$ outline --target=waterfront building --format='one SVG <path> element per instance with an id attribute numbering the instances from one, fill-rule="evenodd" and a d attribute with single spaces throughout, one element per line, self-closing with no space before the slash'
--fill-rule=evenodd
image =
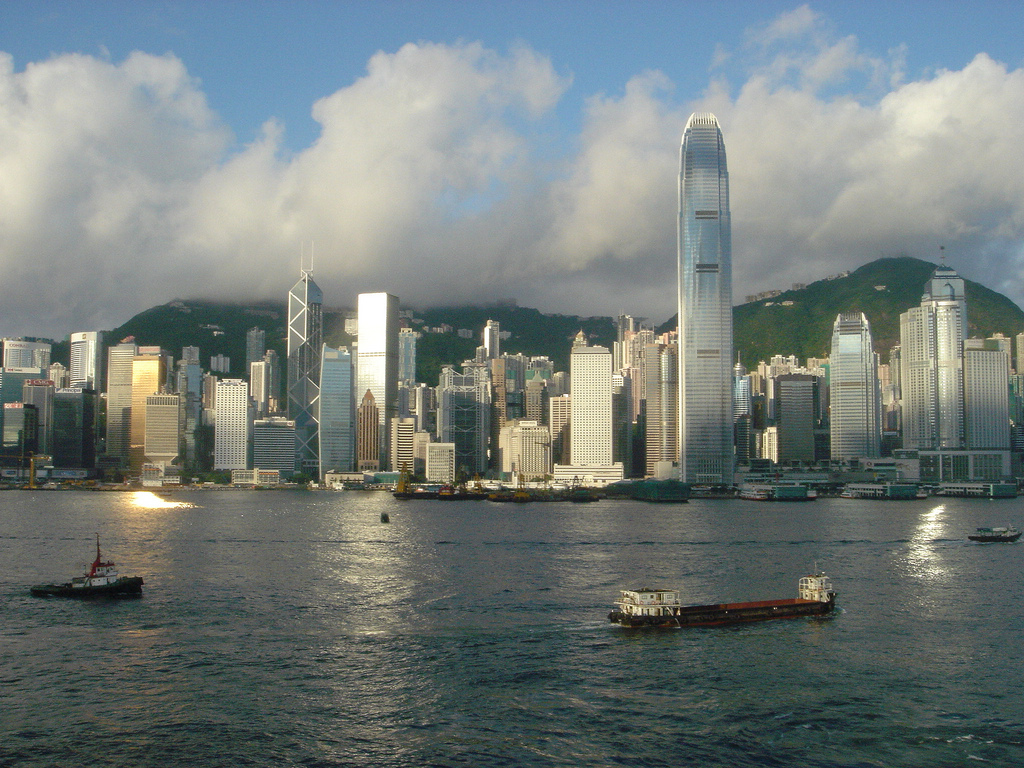
<path id="1" fill-rule="evenodd" d="M 491 420 L 491 381 L 488 366 L 481 364 L 465 364 L 461 373 L 449 366 L 444 367 L 440 375 L 438 389 L 437 431 L 438 443 L 454 443 L 456 451 L 456 470 L 460 478 L 470 478 L 476 475 L 482 475 L 487 471 Z"/>
<path id="2" fill-rule="evenodd" d="M 54 382 L 48 379 L 28 379 L 23 384 L 21 401 L 35 406 L 37 410 L 37 449 L 40 454 L 50 455 L 52 450 L 53 413 L 55 388 Z"/>
<path id="3" fill-rule="evenodd" d="M 911 308 L 900 316 L 902 417 L 904 430 L 903 448 L 908 449 L 935 450 L 964 448 L 963 352 L 967 316 L 964 280 L 952 269 L 942 264 L 935 269 L 926 287 L 920 306 Z"/>
<path id="4" fill-rule="evenodd" d="M 571 464 L 570 447 L 570 433 L 569 426 L 571 415 L 571 396 L 567 394 L 550 397 L 548 402 L 549 410 L 548 422 L 552 438 L 552 450 L 553 464 Z"/>
<path id="5" fill-rule="evenodd" d="M 7 466 L 27 467 L 29 456 L 38 453 L 38 425 L 37 410 L 34 405 L 20 402 L 5 402 L 3 408 L 2 442 L 0 442 L 0 460 Z"/>
<path id="6" fill-rule="evenodd" d="M 367 389 L 357 410 L 356 423 L 356 452 L 357 470 L 363 472 L 376 472 L 381 469 L 380 458 L 380 447 L 379 412 L 373 393 Z"/>
<path id="7" fill-rule="evenodd" d="M 643 358 L 645 391 L 645 475 L 656 476 L 655 466 L 661 462 L 676 462 L 679 456 L 678 396 L 679 392 L 678 373 L 678 349 L 676 345 L 650 344 L 645 347 Z"/>
<path id="8" fill-rule="evenodd" d="M 623 464 L 614 460 L 613 437 L 613 405 L 612 354 L 607 348 L 599 346 L 587 346 L 581 332 L 574 343 L 570 356 L 570 379 L 569 456 L 569 465 L 556 464 L 553 468 L 554 478 L 562 480 L 577 478 L 588 484 L 602 484 L 622 479 L 624 475 Z"/>
<path id="9" fill-rule="evenodd" d="M 688 482 L 732 485 L 733 477 L 732 338 L 731 229 L 728 174 L 722 133 L 715 115 L 696 113 L 689 117 L 682 139 L 680 158 L 678 228 L 678 272 L 680 473 L 683 480 Z"/>
<path id="10" fill-rule="evenodd" d="M 176 462 L 179 457 L 181 442 L 181 397 L 176 394 L 153 394 L 146 397 L 145 418 L 144 463 L 158 466 L 165 469 Z"/>
<path id="11" fill-rule="evenodd" d="M 281 478 L 289 480 L 296 471 L 296 435 L 295 422 L 283 417 L 271 417 L 253 420 L 253 467 L 262 470 L 276 470 Z"/>
<path id="12" fill-rule="evenodd" d="M 378 468 L 385 468 L 388 455 L 389 433 L 387 429 L 390 419 L 397 415 L 399 311 L 399 299 L 393 295 L 381 292 L 359 294 L 357 298 L 358 326 L 358 339 L 356 373 L 356 393 L 372 392 L 378 415 Z"/>
<path id="13" fill-rule="evenodd" d="M 69 383 L 71 388 L 96 389 L 102 384 L 102 354 L 103 332 L 75 332 L 70 335 L 70 374 Z"/>
<path id="14" fill-rule="evenodd" d="M 296 423 L 297 463 L 301 471 L 313 477 L 319 477 L 320 368 L 322 345 L 322 291 L 313 280 L 310 271 L 303 269 L 299 281 L 290 289 L 288 301 L 287 378 L 287 417 Z"/>
<path id="15" fill-rule="evenodd" d="M 115 465 L 123 468 L 128 466 L 131 437 L 132 377 L 133 360 L 138 350 L 133 338 L 129 337 L 120 343 L 109 348 L 107 359 L 107 377 L 106 454 Z"/>
<path id="16" fill-rule="evenodd" d="M 830 419 L 831 435 L 831 459 L 849 461 L 857 458 L 874 458 L 881 456 L 881 405 L 877 355 L 874 353 L 870 326 L 864 313 L 852 312 L 838 314 L 833 327 L 829 371 Z"/>
<path id="17" fill-rule="evenodd" d="M 456 481 L 456 447 L 454 443 L 433 442 L 426 445 L 426 482 L 451 485 Z"/>
<path id="18" fill-rule="evenodd" d="M 140 347 L 132 360 L 129 461 L 129 472 L 134 477 L 141 477 L 145 456 L 147 399 L 150 395 L 166 393 L 167 389 L 169 355 L 158 347 Z"/>
<path id="19" fill-rule="evenodd" d="M 324 344 L 322 349 L 320 391 L 320 437 L 319 441 L 321 474 L 330 471 L 350 472 L 354 469 L 356 455 L 356 425 L 355 421 L 353 357 L 347 348 L 343 347 L 335 349 Z"/>
<path id="20" fill-rule="evenodd" d="M 502 475 L 511 479 L 538 480 L 542 479 L 551 472 L 551 442 L 548 428 L 533 420 L 519 419 L 510 422 L 502 428 L 497 449 L 500 455 L 499 465 Z"/>
<path id="21" fill-rule="evenodd" d="M 966 447 L 973 450 L 982 449 L 1002 449 L 1007 451 L 1010 447 L 1010 398 L 1009 355 L 998 345 L 990 343 L 989 348 L 969 348 L 964 350 L 964 410 Z"/>
<path id="22" fill-rule="evenodd" d="M 249 469 L 249 450 L 252 420 L 247 382 L 241 379 L 220 379 L 216 385 L 216 412 L 214 434 L 214 469 L 221 470 Z"/>
<path id="23" fill-rule="evenodd" d="M 390 449 L 389 464 L 396 471 L 407 471 L 411 473 L 415 471 L 416 425 L 416 419 L 409 417 L 393 417 L 390 424 Z"/>
<path id="24" fill-rule="evenodd" d="M 783 464 L 813 463 L 815 459 L 815 431 L 820 393 L 818 376 L 794 373 L 775 377 L 773 381 L 775 408 L 775 462 Z"/>
<path id="25" fill-rule="evenodd" d="M 51 455 L 54 467 L 64 468 L 91 469 L 95 467 L 95 431 L 97 395 L 95 389 L 63 388 L 55 390 L 53 401 L 53 431 Z"/>

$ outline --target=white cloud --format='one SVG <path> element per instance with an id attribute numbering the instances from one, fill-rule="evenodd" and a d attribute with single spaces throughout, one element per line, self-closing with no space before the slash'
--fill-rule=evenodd
<path id="1" fill-rule="evenodd" d="M 546 310 L 598 315 L 625 311 L 662 320 L 674 313 L 676 180 L 680 134 L 690 110 L 713 110 L 722 124 L 731 169 L 735 296 L 815 279 L 889 254 L 934 258 L 941 243 L 960 271 L 1020 299 L 1024 233 L 1024 75 L 980 54 L 964 68 L 906 81 L 902 48 L 881 56 L 863 52 L 855 39 L 834 36 L 822 18 L 803 7 L 752 33 L 747 50 L 716 52 L 719 63 L 744 70 L 734 87 L 722 72 L 699 100 L 684 104 L 661 72 L 637 73 L 618 94 L 587 95 L 579 137 L 559 134 L 554 112 L 572 84 L 550 60 L 523 46 L 502 55 L 477 44 L 413 44 L 371 57 L 364 76 L 310 106 L 322 129 L 317 142 L 295 154 L 282 149 L 283 125 L 270 120 L 254 143 L 231 153 L 231 133 L 208 107 L 200 86 L 175 57 L 135 54 L 119 64 L 78 55 L 58 56 L 15 72 L 9 55 L 0 58 L 0 333 L 41 335 L 115 326 L 138 311 L 178 296 L 232 299 L 282 297 L 297 276 L 301 243 L 315 242 L 314 274 L 331 305 L 349 304 L 359 290 L 390 290 L 410 305 L 510 298 Z"/>

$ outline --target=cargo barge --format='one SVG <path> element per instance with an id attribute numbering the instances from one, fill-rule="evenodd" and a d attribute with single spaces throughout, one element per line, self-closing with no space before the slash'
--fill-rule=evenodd
<path id="1" fill-rule="evenodd" d="M 613 610 L 608 615 L 609 621 L 628 628 L 659 627 L 671 628 L 682 627 L 719 626 L 777 619 L 828 615 L 835 610 L 836 594 L 829 579 L 823 572 L 800 578 L 797 598 L 747 602 L 684 606 L 680 603 L 678 591 L 667 589 L 622 590 Z"/>

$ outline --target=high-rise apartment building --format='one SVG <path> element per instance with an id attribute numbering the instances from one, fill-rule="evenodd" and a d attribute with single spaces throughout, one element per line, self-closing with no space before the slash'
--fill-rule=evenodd
<path id="1" fill-rule="evenodd" d="M 869 323 L 864 313 L 852 312 L 837 315 L 833 328 L 830 358 L 830 375 L 829 382 L 831 459 L 848 461 L 862 457 L 878 457 L 881 450 L 881 406 L 877 356 L 874 352 Z"/>
<path id="2" fill-rule="evenodd" d="M 241 379 L 220 379 L 216 385 L 216 414 L 214 432 L 214 468 L 220 470 L 248 469 L 249 448 L 251 429 L 248 383 Z"/>
<path id="3" fill-rule="evenodd" d="M 320 391 L 320 465 L 322 473 L 333 471 L 349 472 L 354 469 L 356 449 L 353 357 L 346 347 L 334 349 L 324 344 L 322 351 Z"/>
<path id="4" fill-rule="evenodd" d="M 301 277 L 290 291 L 288 300 L 287 385 L 288 418 L 296 424 L 297 463 L 301 470 L 313 477 L 319 477 L 319 401 L 320 369 L 322 346 L 322 291 L 313 280 L 308 270 L 302 270 Z"/>
<path id="5" fill-rule="evenodd" d="M 102 350 L 103 336 L 102 332 L 75 332 L 70 335 L 70 384 L 71 388 L 98 389 L 102 381 Z"/>
<path id="6" fill-rule="evenodd" d="M 384 467 L 388 457 L 389 432 L 386 428 L 392 418 L 397 415 L 398 375 L 398 320 L 399 298 L 387 293 L 364 293 L 357 296 L 358 325 L 358 340 L 356 374 L 357 378 L 356 393 L 371 392 L 378 411 L 379 459 L 380 466 Z"/>
<path id="7" fill-rule="evenodd" d="M 964 446 L 963 352 L 967 317 L 964 280 L 952 269 L 943 265 L 935 269 L 926 287 L 920 306 L 911 308 L 900 316 L 901 363 L 900 380 L 902 399 L 903 447 L 922 450 L 958 449 Z"/>
<path id="8" fill-rule="evenodd" d="M 695 113 L 689 117 L 682 139 L 680 158 L 678 232 L 678 271 L 680 458 L 680 476 L 686 482 L 732 484 L 733 478 L 731 223 L 726 155 L 721 131 L 715 115 Z"/>

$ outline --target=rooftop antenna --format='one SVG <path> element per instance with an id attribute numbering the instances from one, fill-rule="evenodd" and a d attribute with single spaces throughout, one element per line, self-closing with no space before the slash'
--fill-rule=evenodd
<path id="1" fill-rule="evenodd" d="M 945 246 L 940 244 L 940 256 L 941 266 L 944 267 L 946 266 L 945 261 Z"/>

